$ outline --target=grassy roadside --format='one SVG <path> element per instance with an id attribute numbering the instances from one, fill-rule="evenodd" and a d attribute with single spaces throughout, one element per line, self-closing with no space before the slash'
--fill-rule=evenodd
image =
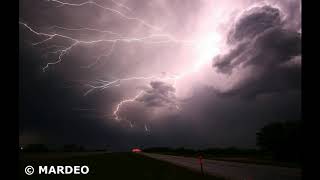
<path id="1" fill-rule="evenodd" d="M 38 155 L 40 156 L 22 154 L 20 157 L 20 164 L 19 175 L 21 179 L 39 179 L 43 180 L 48 179 L 88 179 L 92 180 L 99 179 L 120 179 L 130 180 L 172 180 L 176 179 L 193 180 L 195 179 L 200 180 L 218 180 L 222 178 L 210 176 L 202 176 L 198 173 L 175 165 L 150 158 L 138 154 L 128 153 L 108 153 L 104 154 L 96 154 L 84 156 L 75 156 L 71 157 L 63 156 L 52 156 Z M 36 175 L 36 173 L 30 176 L 24 175 L 24 168 L 28 165 L 32 165 L 34 168 L 40 165 L 45 166 L 57 166 L 72 165 L 70 166 L 79 165 L 87 165 L 90 169 L 90 173 L 87 175 Z"/>

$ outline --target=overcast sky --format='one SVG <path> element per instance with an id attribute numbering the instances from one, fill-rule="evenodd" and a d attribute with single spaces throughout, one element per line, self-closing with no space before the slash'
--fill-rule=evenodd
<path id="1" fill-rule="evenodd" d="M 289 121 L 301 119 L 301 1 L 291 0 L 276 1 L 246 0 L 101 0 L 94 1 L 59 0 L 21 0 L 19 9 L 20 113 L 20 144 L 38 143 L 55 144 L 73 143 L 96 147 L 108 146 L 115 150 L 123 150 L 135 146 L 145 147 L 162 146 L 200 148 L 233 146 L 250 148 L 255 147 L 255 133 L 266 124 L 275 121 Z"/>

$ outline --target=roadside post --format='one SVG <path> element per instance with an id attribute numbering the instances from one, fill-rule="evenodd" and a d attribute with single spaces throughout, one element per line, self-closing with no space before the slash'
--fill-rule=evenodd
<path id="1" fill-rule="evenodd" d="M 201 174 L 204 175 L 203 166 L 203 158 L 200 154 L 199 159 L 199 161 L 201 169 Z"/>

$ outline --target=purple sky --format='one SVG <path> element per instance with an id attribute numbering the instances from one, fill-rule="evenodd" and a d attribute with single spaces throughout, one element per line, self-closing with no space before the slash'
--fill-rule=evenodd
<path id="1" fill-rule="evenodd" d="M 39 0 L 21 0 L 19 13 L 20 51 L 20 144 L 37 143 L 59 144 L 76 143 L 92 146 L 108 145 L 116 149 L 123 149 L 133 146 L 174 146 L 197 147 L 230 146 L 255 147 L 255 132 L 268 122 L 294 120 L 300 119 L 301 91 L 301 1 L 289 0 L 278 1 L 242 0 L 235 1 L 187 0 L 114 0 L 98 1 L 53 0 L 49 1 Z"/>

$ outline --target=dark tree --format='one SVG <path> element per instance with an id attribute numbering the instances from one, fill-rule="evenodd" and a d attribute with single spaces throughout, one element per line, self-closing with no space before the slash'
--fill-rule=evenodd
<path id="1" fill-rule="evenodd" d="M 257 134 L 257 146 L 259 146 L 261 150 L 266 152 L 270 152 L 276 160 L 285 161 L 300 162 L 301 142 L 301 121 L 292 121 L 290 122 L 275 122 L 267 125 L 262 128 Z"/>

